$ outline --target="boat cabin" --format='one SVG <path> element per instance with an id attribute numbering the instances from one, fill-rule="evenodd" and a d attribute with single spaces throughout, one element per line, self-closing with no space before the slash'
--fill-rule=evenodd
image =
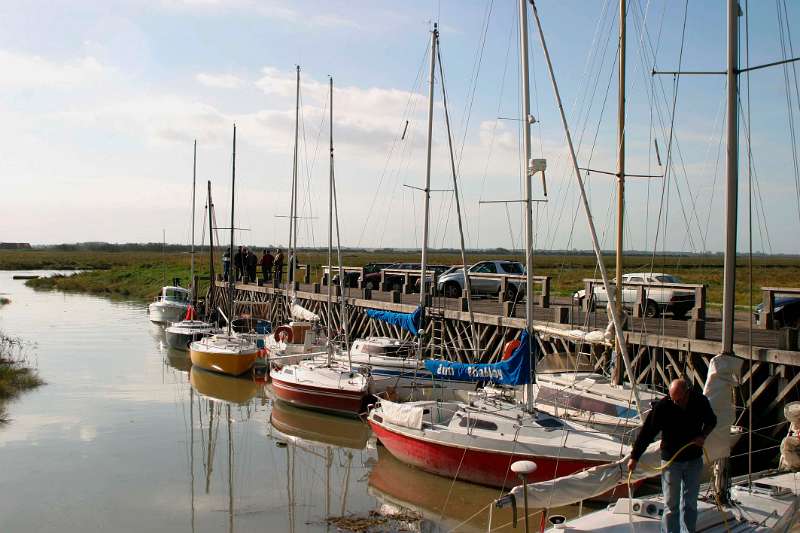
<path id="1" fill-rule="evenodd" d="M 178 286 L 164 286 L 162 290 L 161 294 L 158 298 L 159 301 L 164 301 L 180 303 L 189 303 L 191 298 L 191 294 L 189 290 Z"/>

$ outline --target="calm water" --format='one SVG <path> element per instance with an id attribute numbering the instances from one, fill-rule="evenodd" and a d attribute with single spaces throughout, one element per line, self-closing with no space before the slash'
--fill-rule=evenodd
<path id="1" fill-rule="evenodd" d="M 12 421 L 0 429 L 0 532 L 42 532 L 129 531 L 133 532 L 282 531 L 336 531 L 324 518 L 346 514 L 365 515 L 370 511 L 415 510 L 426 518 L 420 522 L 401 525 L 408 531 L 450 531 L 498 496 L 500 491 L 459 483 L 420 472 L 397 462 L 371 439 L 367 427 L 359 423 L 274 404 L 269 386 L 190 370 L 187 354 L 165 350 L 162 329 L 148 322 L 145 305 L 90 296 L 33 291 L 11 277 L 20 272 L 0 272 L 0 291 L 13 301 L 0 310 L 0 330 L 35 343 L 29 351 L 47 384 L 7 406 Z M 457 531 L 486 531 L 487 515 L 484 510 Z M 494 525 L 510 522 L 509 512 L 495 513 Z M 375 530 L 399 529 L 398 524 Z"/>

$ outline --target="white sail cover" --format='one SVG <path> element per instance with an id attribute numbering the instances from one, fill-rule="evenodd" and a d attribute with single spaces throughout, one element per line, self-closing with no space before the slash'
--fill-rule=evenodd
<path id="1" fill-rule="evenodd" d="M 292 317 L 299 320 L 308 321 L 316 321 L 320 320 L 320 316 L 316 314 L 305 308 L 301 306 L 294 300 L 293 300 L 290 307 L 290 312 Z"/>
<path id="2" fill-rule="evenodd" d="M 558 337 L 581 343 L 613 345 L 613 330 L 609 340 L 607 332 L 599 330 L 585 331 L 577 329 L 570 330 L 547 326 L 537 326 L 533 329 L 539 333 Z"/>
<path id="3" fill-rule="evenodd" d="M 800 471 L 800 402 L 791 402 L 784 407 L 784 416 L 790 423 L 788 434 L 782 441 L 780 446 L 781 454 L 781 459 L 780 464 L 782 468 L 786 468 L 795 471 Z"/>
<path id="4" fill-rule="evenodd" d="M 607 493 L 619 485 L 628 482 L 627 456 L 617 462 L 598 466 L 581 472 L 547 481 L 528 484 L 528 503 L 531 508 L 551 508 L 569 505 Z M 734 421 L 732 394 L 732 387 L 736 382 L 743 361 L 734 357 L 718 355 L 711 360 L 704 390 L 717 417 L 717 426 L 706 440 L 706 449 L 711 460 L 727 457 L 730 452 L 730 428 Z M 660 440 L 649 446 L 638 462 L 641 466 L 634 471 L 631 477 L 632 482 L 651 477 L 657 474 L 651 469 L 644 466 L 656 467 L 661 464 L 660 451 Z M 516 486 L 511 492 L 518 499 L 523 497 L 523 486 Z"/>
<path id="5" fill-rule="evenodd" d="M 380 403 L 381 411 L 384 421 L 400 426 L 418 430 L 422 428 L 424 408 L 420 403 L 410 404 L 397 403 L 382 399 Z"/>
<path id="6" fill-rule="evenodd" d="M 705 440 L 705 449 L 709 460 L 713 461 L 730 456 L 730 429 L 735 421 L 735 404 L 733 396 L 733 387 L 739 382 L 739 374 L 743 363 L 743 359 L 725 355 L 717 355 L 710 360 L 704 391 L 717 418 L 717 425 Z"/>
<path id="7" fill-rule="evenodd" d="M 591 498 L 599 496 L 612 490 L 616 487 L 627 482 L 628 478 L 628 471 L 627 466 L 628 456 L 616 462 L 598 466 L 573 474 L 551 480 L 528 484 L 528 504 L 530 508 L 546 509 L 567 506 Z M 660 465 L 660 440 L 650 445 L 640 459 L 639 464 L 654 467 Z M 631 483 L 654 476 L 654 472 L 648 468 L 638 467 L 631 476 Z M 523 486 L 519 485 L 510 491 L 520 502 L 523 497 Z"/>

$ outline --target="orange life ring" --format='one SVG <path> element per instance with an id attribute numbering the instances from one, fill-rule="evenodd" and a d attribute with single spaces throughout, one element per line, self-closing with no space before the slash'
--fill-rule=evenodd
<path id="1" fill-rule="evenodd" d="M 292 342 L 293 338 L 293 332 L 291 327 L 286 325 L 277 327 L 273 335 L 275 340 L 278 342 L 284 342 L 288 343 Z"/>
<path id="2" fill-rule="evenodd" d="M 520 341 L 515 339 L 507 342 L 504 347 L 503 353 L 502 360 L 506 360 L 510 358 L 515 350 L 521 345 Z"/>

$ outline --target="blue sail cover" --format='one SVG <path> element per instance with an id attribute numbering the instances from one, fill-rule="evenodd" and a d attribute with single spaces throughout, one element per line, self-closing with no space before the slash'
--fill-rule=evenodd
<path id="1" fill-rule="evenodd" d="M 519 385 L 531 383 L 531 368 L 529 352 L 530 339 L 527 331 L 523 331 L 520 340 L 520 344 L 508 359 L 492 364 L 471 364 L 429 359 L 425 360 L 425 366 L 432 374 L 434 378 L 479 382 L 490 382 L 505 385 Z"/>
<path id="2" fill-rule="evenodd" d="M 419 305 L 413 313 L 404 313 L 370 309 L 365 311 L 368 317 L 380 320 L 390 324 L 396 325 L 408 331 L 415 336 L 419 336 L 419 328 L 423 309 Z"/>

